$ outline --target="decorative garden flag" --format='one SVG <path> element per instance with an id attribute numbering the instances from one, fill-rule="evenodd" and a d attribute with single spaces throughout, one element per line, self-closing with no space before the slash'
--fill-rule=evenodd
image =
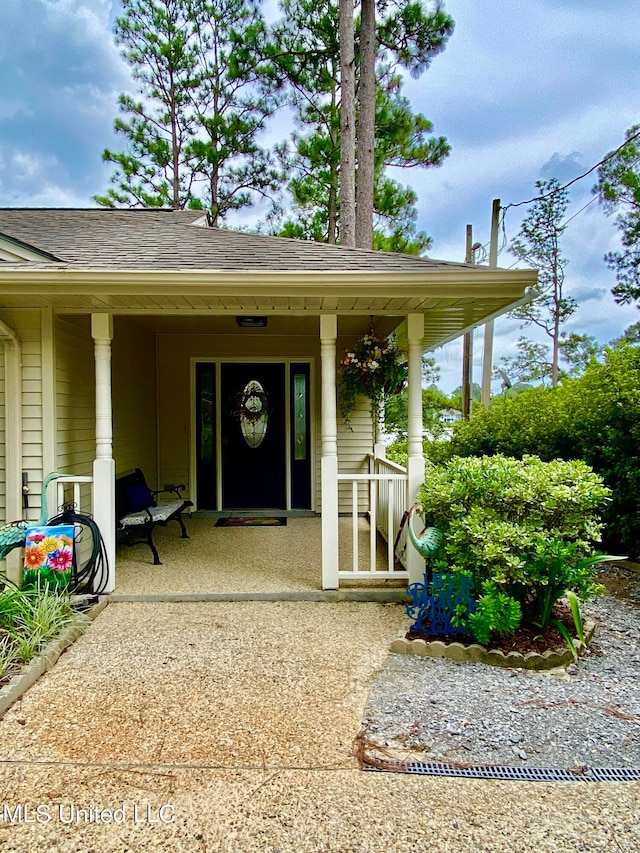
<path id="1" fill-rule="evenodd" d="M 25 543 L 25 552 L 23 585 L 28 586 L 44 583 L 57 588 L 67 586 L 70 580 L 73 561 L 74 525 L 57 525 L 55 526 L 36 526 L 28 528 Z"/>

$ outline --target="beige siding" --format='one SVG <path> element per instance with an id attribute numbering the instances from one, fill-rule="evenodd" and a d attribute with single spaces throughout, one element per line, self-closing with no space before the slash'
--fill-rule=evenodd
<path id="1" fill-rule="evenodd" d="M 116 463 L 116 474 L 121 474 L 138 467 L 142 469 L 152 488 L 157 484 L 157 425 L 156 354 L 155 333 L 128 318 L 116 317 L 114 321 L 114 336 L 112 349 L 113 437 L 113 453 Z"/>
<path id="2" fill-rule="evenodd" d="M 42 478 L 42 360 L 40 311 L 36 310 L 7 310 L 0 311 L 0 319 L 15 332 L 22 344 L 22 469 L 28 473 L 31 492 L 30 506 L 32 519 L 39 507 L 39 497 Z M 6 502 L 6 490 L 4 461 L 4 367 L 1 372 L 2 378 L 2 397 L 3 403 L 0 408 L 3 422 L 2 447 L 2 510 L 0 514 L 4 518 Z"/>
<path id="3" fill-rule="evenodd" d="M 0 345 L 0 519 L 6 519 L 6 482 L 5 437 L 5 390 L 4 367 L 4 345 Z"/>
<path id="4" fill-rule="evenodd" d="M 362 397 L 357 399 L 357 407 L 351 418 L 351 429 L 342 423 L 339 415 L 338 428 L 338 468 L 340 474 L 355 473 L 368 473 L 368 463 L 367 454 L 373 453 L 373 433 L 370 404 L 367 398 Z M 352 485 L 348 482 L 339 482 L 339 512 L 352 512 Z M 359 509 L 362 513 L 369 508 L 367 484 L 362 483 L 359 487 Z"/>
<path id="5" fill-rule="evenodd" d="M 57 428 L 55 460 L 57 470 L 71 475 L 87 476 L 92 474 L 95 451 L 95 372 L 94 347 L 91 335 L 89 317 L 57 318 L 55 335 L 56 367 L 56 400 Z"/>
<path id="6" fill-rule="evenodd" d="M 314 423 L 315 445 L 315 509 L 320 510 L 320 468 L 321 446 L 320 413 L 320 337 L 288 335 L 271 336 L 263 335 L 256 336 L 193 335 L 158 335 L 159 462 L 159 481 L 189 483 L 190 472 L 191 422 L 191 360 L 217 359 L 221 360 L 273 358 L 312 360 L 314 367 L 315 395 L 312 416 Z M 339 421 L 338 428 L 339 469 L 341 473 L 367 471 L 366 454 L 372 452 L 373 436 L 368 401 L 362 398 L 353 417 L 351 431 Z M 351 485 L 346 483 L 340 487 L 340 512 L 351 512 Z M 347 343 L 339 338 L 337 352 L 339 360 Z M 360 510 L 365 510 L 367 503 L 363 488 L 360 498 Z"/>
<path id="7" fill-rule="evenodd" d="M 369 401 L 363 397 L 356 400 L 356 409 L 351 418 L 351 429 L 343 423 L 338 407 L 338 469 L 340 474 L 357 473 L 368 473 L 367 455 L 373 451 L 373 432 Z M 321 449 L 320 408 L 321 391 L 319 378 L 316 384 L 316 407 L 318 428 L 316 432 L 316 509 L 321 510 Z M 352 509 L 352 486 L 350 482 L 340 482 L 338 490 L 340 513 L 350 513 Z M 360 485 L 359 490 L 359 511 L 363 512 L 368 509 L 368 498 L 365 485 Z M 321 366 L 317 365 L 317 377 Z M 343 351 L 339 347 L 338 355 Z"/>
<path id="8" fill-rule="evenodd" d="M 151 484 L 155 484 L 156 454 L 155 334 L 126 318 L 115 318 L 112 351 L 113 449 L 117 474 L 135 467 L 143 468 Z M 64 317 L 56 320 L 56 395 L 57 417 L 56 467 L 61 472 L 77 475 L 91 475 L 95 456 L 95 358 L 90 317 Z"/>

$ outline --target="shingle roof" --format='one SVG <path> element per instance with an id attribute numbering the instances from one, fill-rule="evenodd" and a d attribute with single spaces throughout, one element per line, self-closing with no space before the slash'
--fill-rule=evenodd
<path id="1" fill-rule="evenodd" d="M 470 265 L 446 262 L 393 253 L 362 250 L 284 238 L 264 236 L 196 225 L 202 218 L 201 211 L 82 209 L 0 208 L 0 234 L 58 258 L 54 265 L 84 269 L 140 269 L 167 270 L 188 269 L 211 270 L 334 271 L 423 272 L 440 269 L 474 269 Z"/>

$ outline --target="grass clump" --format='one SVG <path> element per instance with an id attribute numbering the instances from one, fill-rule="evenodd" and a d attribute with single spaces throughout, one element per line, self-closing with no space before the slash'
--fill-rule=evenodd
<path id="1" fill-rule="evenodd" d="M 24 589 L 19 588 L 3 577 L 0 580 L 4 587 L 0 592 L 0 680 L 5 680 L 17 672 L 21 666 L 33 659 L 46 644 L 70 624 L 88 621 L 88 617 L 73 610 L 67 594 L 51 590 L 47 587 Z"/>

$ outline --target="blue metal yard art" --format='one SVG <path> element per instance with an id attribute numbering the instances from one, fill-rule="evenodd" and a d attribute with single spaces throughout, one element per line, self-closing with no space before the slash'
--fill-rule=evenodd
<path id="1" fill-rule="evenodd" d="M 472 577 L 455 573 L 424 572 L 424 583 L 415 583 L 410 585 L 407 590 L 412 603 L 405 605 L 406 614 L 415 621 L 409 632 L 415 634 L 424 633 L 432 635 L 464 635 L 468 633 L 466 627 L 452 624 L 452 620 L 457 613 L 471 614 L 475 608 Z"/>
<path id="2" fill-rule="evenodd" d="M 458 573 L 429 572 L 428 560 L 437 554 L 443 542 L 442 531 L 432 527 L 426 528 L 420 536 L 416 535 L 412 522 L 412 518 L 415 512 L 421 509 L 420 504 L 414 504 L 409 511 L 407 520 L 409 537 L 413 545 L 427 561 L 424 582 L 411 584 L 407 591 L 412 600 L 410 604 L 405 605 L 407 615 L 415 621 L 409 633 L 417 634 L 424 633 L 432 635 L 464 635 L 468 633 L 466 627 L 454 624 L 452 620 L 458 621 L 457 616 L 465 618 L 474 611 L 473 582 L 469 576 Z"/>

